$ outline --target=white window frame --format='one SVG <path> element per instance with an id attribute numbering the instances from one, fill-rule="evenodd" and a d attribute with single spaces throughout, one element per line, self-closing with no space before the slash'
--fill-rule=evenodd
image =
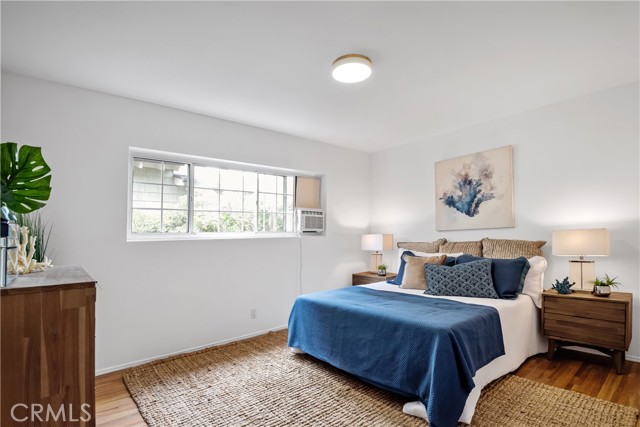
<path id="1" fill-rule="evenodd" d="M 307 173 L 288 169 L 234 161 L 224 160 L 135 147 L 129 147 L 128 159 L 127 223 L 126 238 L 128 242 L 151 241 L 236 239 L 259 238 L 277 238 L 296 237 L 300 236 L 296 231 L 288 232 L 266 232 L 262 231 L 246 232 L 196 232 L 190 231 L 183 233 L 132 233 L 132 226 L 133 178 L 134 158 L 142 158 L 150 160 L 189 164 L 188 230 L 192 230 L 194 211 L 193 205 L 194 183 L 193 165 L 204 166 L 282 176 L 311 175 Z M 294 222 L 293 226 L 294 231 L 296 227 L 294 214 Z"/>

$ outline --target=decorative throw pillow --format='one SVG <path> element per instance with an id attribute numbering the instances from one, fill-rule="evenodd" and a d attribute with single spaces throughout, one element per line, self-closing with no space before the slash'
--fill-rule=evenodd
<path id="1" fill-rule="evenodd" d="M 443 264 L 443 265 L 448 266 L 454 266 L 456 263 L 457 257 L 453 257 L 446 254 L 443 255 L 446 255 L 446 258 Z"/>
<path id="2" fill-rule="evenodd" d="M 524 286 L 525 278 L 530 267 L 528 260 L 523 257 L 512 259 L 492 259 L 476 257 L 468 255 L 464 255 L 457 258 L 456 264 L 461 264 L 484 259 L 491 261 L 491 272 L 495 290 L 501 299 L 515 299 L 519 293 L 521 293 Z"/>
<path id="3" fill-rule="evenodd" d="M 526 275 L 523 288 L 522 293 L 530 296 L 538 308 L 541 308 L 542 296 L 544 281 L 544 273 L 547 266 L 547 262 L 545 258 L 540 256 L 536 256 L 528 259 L 530 265 L 530 269 Z"/>
<path id="4" fill-rule="evenodd" d="M 503 259 L 511 259 L 519 257 L 531 258 L 535 256 L 543 256 L 542 248 L 546 243 L 546 241 L 513 240 L 507 239 L 496 239 L 484 238 L 482 241 L 482 256 L 486 258 Z"/>
<path id="5" fill-rule="evenodd" d="M 415 289 L 426 290 L 428 286 L 428 282 L 425 273 L 425 265 L 434 264 L 443 265 L 446 259 L 446 255 L 442 255 L 437 257 L 418 257 L 406 255 L 403 258 L 406 262 L 402 283 L 400 287 L 404 289 Z"/>
<path id="6" fill-rule="evenodd" d="M 402 252 L 399 263 L 398 272 L 394 279 L 387 279 L 386 283 L 397 285 L 401 285 L 404 274 L 404 271 L 406 267 L 406 261 L 404 260 L 404 256 L 417 256 L 412 252 L 407 250 Z"/>
<path id="7" fill-rule="evenodd" d="M 455 253 L 460 252 L 476 256 L 482 256 L 482 241 L 467 241 L 465 242 L 447 242 L 441 245 L 438 251 L 444 253 Z"/>
<path id="8" fill-rule="evenodd" d="M 411 252 L 415 256 L 427 257 L 431 257 L 445 255 L 447 256 L 444 265 L 448 265 L 453 266 L 457 257 L 463 255 L 463 253 L 439 253 L 441 252 L 430 253 L 420 252 L 415 250 L 411 250 L 403 248 L 399 248 L 398 255 L 398 260 L 396 265 L 398 266 L 398 276 L 400 276 L 400 269 L 403 264 L 402 257 L 406 252 Z M 398 284 L 401 284 L 401 280 L 399 280 Z"/>
<path id="9" fill-rule="evenodd" d="M 409 250 L 414 252 L 419 251 L 419 252 L 432 253 L 438 252 L 438 248 L 444 243 L 446 243 L 446 239 L 442 238 L 431 242 L 397 242 L 397 248 L 401 249 Z"/>
<path id="10" fill-rule="evenodd" d="M 429 286 L 425 294 L 440 296 L 456 296 L 499 299 L 499 297 L 494 288 L 491 275 L 491 260 L 478 260 L 449 267 L 429 264 L 425 265 L 426 276 Z"/>
<path id="11" fill-rule="evenodd" d="M 422 252 L 412 249 L 403 248 L 399 248 L 398 253 L 398 260 L 396 265 L 398 266 L 398 273 L 400 268 L 400 267 L 403 263 L 402 257 L 403 257 L 406 252 L 410 252 L 414 256 L 429 257 L 441 255 L 442 254 L 437 254 L 435 255 L 430 253 Z"/>

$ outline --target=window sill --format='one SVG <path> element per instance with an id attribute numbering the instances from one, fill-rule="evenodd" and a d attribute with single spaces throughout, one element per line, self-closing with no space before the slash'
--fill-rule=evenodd
<path id="1" fill-rule="evenodd" d="M 169 241 L 202 240 L 227 240 L 250 239 L 294 238 L 299 237 L 303 233 L 289 232 L 281 232 L 277 233 L 208 233 L 186 234 L 127 234 L 126 242 L 146 242 Z M 319 235 L 324 233 L 313 233 Z"/>

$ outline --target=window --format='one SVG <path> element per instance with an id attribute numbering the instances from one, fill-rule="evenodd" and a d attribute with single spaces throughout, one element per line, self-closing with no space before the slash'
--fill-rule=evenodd
<path id="1" fill-rule="evenodd" d="M 134 160 L 131 223 L 131 233 L 184 233 L 188 231 L 189 165 L 185 164 L 135 158 Z"/>
<path id="2" fill-rule="evenodd" d="M 131 186 L 129 231 L 132 236 L 159 235 L 185 235 L 211 233 L 242 233 L 249 234 L 294 232 L 294 220 L 295 176 L 279 172 L 271 173 L 266 167 L 262 171 L 254 166 L 201 158 L 190 159 L 185 156 L 153 153 L 148 150 L 132 151 L 130 182 Z"/>

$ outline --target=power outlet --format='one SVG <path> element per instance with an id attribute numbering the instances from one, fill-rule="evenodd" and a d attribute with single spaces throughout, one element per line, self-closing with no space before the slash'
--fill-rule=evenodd
<path id="1" fill-rule="evenodd" d="M 257 315 L 257 309 L 255 308 L 251 308 L 250 311 L 250 319 L 256 319 Z"/>

